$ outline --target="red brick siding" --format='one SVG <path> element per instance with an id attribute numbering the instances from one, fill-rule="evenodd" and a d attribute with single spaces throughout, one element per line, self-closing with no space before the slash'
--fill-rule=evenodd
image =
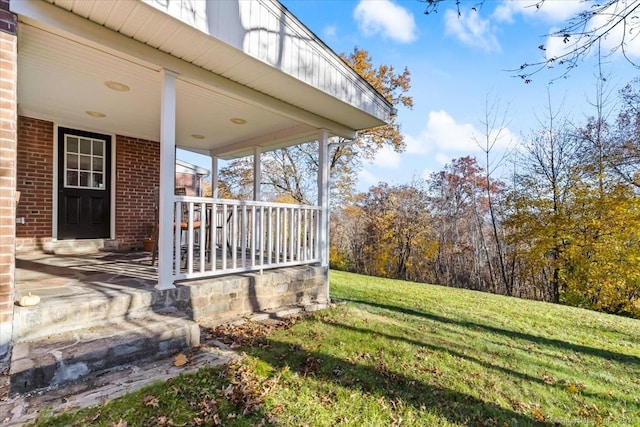
<path id="1" fill-rule="evenodd" d="M 118 135 L 116 139 L 116 238 L 121 246 L 140 245 L 143 239 L 148 233 L 154 222 L 155 189 L 159 186 L 160 148 L 160 143 Z"/>
<path id="2" fill-rule="evenodd" d="M 15 24 L 10 28 L 5 28 L 7 19 L 15 23 L 15 17 L 8 12 L 8 0 L 0 0 L 0 136 L 0 400 L 8 394 L 9 390 L 8 372 L 10 361 L 14 301 L 15 265 L 14 261 L 15 247 L 16 172 L 17 118 L 17 39 L 15 33 Z"/>
<path id="3" fill-rule="evenodd" d="M 50 122 L 26 117 L 19 117 L 18 124 L 17 189 L 21 193 L 16 215 L 19 218 L 24 218 L 25 224 L 17 224 L 16 229 L 16 243 L 18 251 L 40 250 L 46 242 L 50 242 L 52 235 L 53 207 L 53 175 L 54 171 L 53 142 L 54 125 Z"/>
<path id="4" fill-rule="evenodd" d="M 191 196 L 199 196 L 199 190 L 200 180 L 197 174 L 184 173 L 180 172 L 176 172 L 175 185 L 176 188 L 182 187 L 186 188 L 186 195 Z"/>

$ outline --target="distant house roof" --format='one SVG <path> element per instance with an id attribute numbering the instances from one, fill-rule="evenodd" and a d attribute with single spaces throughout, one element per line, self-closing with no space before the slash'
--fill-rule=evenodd
<path id="1" fill-rule="evenodd" d="M 184 173 L 193 174 L 201 176 L 208 176 L 211 172 L 207 169 L 193 164 L 176 158 L 176 173 Z"/>

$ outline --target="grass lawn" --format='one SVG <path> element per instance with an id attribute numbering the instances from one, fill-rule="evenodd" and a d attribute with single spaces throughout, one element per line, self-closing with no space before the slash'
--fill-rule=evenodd
<path id="1" fill-rule="evenodd" d="M 568 307 L 450 288 L 410 283 L 331 271 L 331 295 L 346 304 L 287 322 L 220 327 L 204 333 L 222 340 L 248 355 L 241 362 L 219 369 L 208 368 L 145 389 L 96 408 L 40 420 L 36 425 L 102 425 L 107 426 L 176 425 L 393 426 L 519 426 L 538 425 L 587 426 L 640 426 L 640 321 Z"/>

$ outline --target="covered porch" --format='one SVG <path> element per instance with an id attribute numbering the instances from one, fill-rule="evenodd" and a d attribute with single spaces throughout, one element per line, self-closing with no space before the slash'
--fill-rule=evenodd
<path id="1" fill-rule="evenodd" d="M 93 238 L 104 239 L 111 248 L 142 240 L 142 228 L 153 224 L 157 231 L 157 290 L 172 289 L 177 281 L 299 265 L 328 266 L 328 146 L 330 137 L 355 138 L 356 130 L 384 124 L 391 111 L 389 104 L 276 1 L 238 2 L 144 2 L 27 0 L 11 3 L 11 10 L 18 15 L 18 115 L 40 126 L 43 122 L 52 126 L 53 150 L 52 184 L 43 179 L 37 191 L 29 177 L 18 177 L 18 189 L 22 194 L 17 227 L 18 247 L 47 249 L 61 242 Z M 309 141 L 318 141 L 318 198 L 316 206 L 283 205 L 261 201 L 260 153 Z M 253 201 L 203 199 L 175 195 L 176 147 L 211 157 L 212 185 L 216 197 L 218 162 L 252 154 L 254 161 Z M 36 193 L 53 184 L 50 211 L 42 218 L 32 214 L 48 210 Z M 37 222 L 39 233 L 50 221 L 50 235 L 37 236 L 42 242 L 30 246 L 30 224 Z M 144 19 L 145 26 L 134 25 L 135 18 Z M 25 128 L 24 138 L 31 138 L 29 127 Z M 97 216 L 105 225 L 96 228 Z M 91 216 L 91 225 L 82 221 Z"/>
<path id="2" fill-rule="evenodd" d="M 2 286 L 6 302 L 0 307 L 1 355 L 11 378 L 10 391 L 19 392 L 81 378 L 92 372 L 147 357 L 161 357 L 199 344 L 198 322 L 203 319 L 227 320 L 259 312 L 266 314 L 285 308 L 315 309 L 328 303 L 329 142 L 332 137 L 355 138 L 358 130 L 387 124 L 392 106 L 276 0 L 212 1 L 10 0 L 8 13 L 14 15 L 18 30 L 5 36 L 16 87 L 6 132 L 0 137 L 10 149 L 12 185 L 2 196 L 16 222 L 2 231 L 11 248 L 7 280 Z M 317 202 L 311 206 L 277 203 L 264 199 L 261 187 L 261 156 L 264 152 L 317 140 Z M 177 148 L 210 157 L 213 197 L 177 196 L 175 178 Z M 253 155 L 253 197 L 249 200 L 220 199 L 216 193 L 218 162 Z M 153 253 L 125 252 L 148 237 L 149 229 L 155 229 L 157 248 Z M 62 245 L 71 249 L 95 241 L 100 251 L 82 255 L 60 255 Z M 30 291 L 41 299 L 34 307 L 13 304 Z"/>

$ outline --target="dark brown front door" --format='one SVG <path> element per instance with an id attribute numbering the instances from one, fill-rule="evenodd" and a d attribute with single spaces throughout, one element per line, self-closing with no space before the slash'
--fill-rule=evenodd
<path id="1" fill-rule="evenodd" d="M 110 218 L 111 192 L 110 188 L 111 154 L 111 136 L 60 127 L 58 131 L 58 239 L 77 239 L 106 238 L 110 237 Z"/>

